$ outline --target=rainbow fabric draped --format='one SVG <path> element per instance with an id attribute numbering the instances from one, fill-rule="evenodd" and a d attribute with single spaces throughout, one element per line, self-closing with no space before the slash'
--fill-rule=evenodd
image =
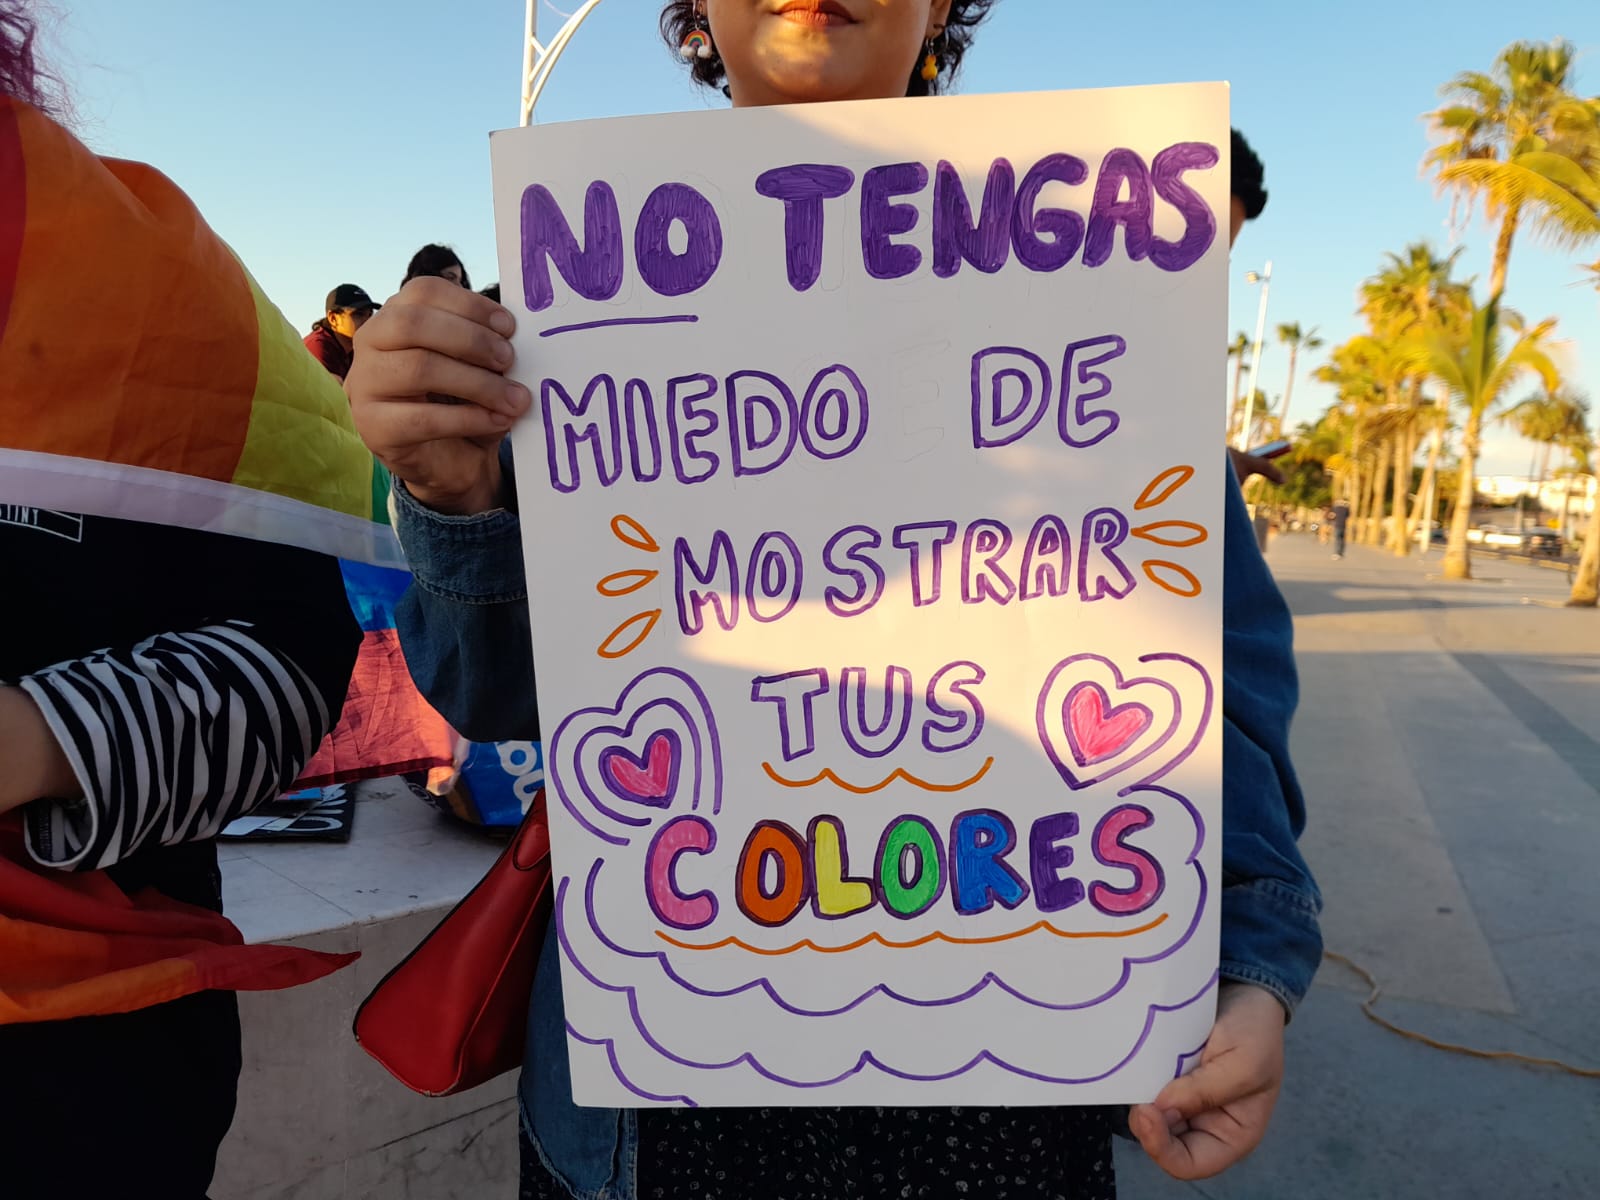
<path id="1" fill-rule="evenodd" d="M 411 687 L 392 627 L 392 612 L 361 597 L 391 597 L 404 560 L 387 519 L 387 474 L 360 442 L 343 392 L 179 188 L 149 165 L 99 158 L 50 118 L 21 102 L 0 98 L 0 502 L 177 526 L 299 546 L 346 559 L 347 587 L 367 635 L 344 717 L 307 769 L 310 777 L 329 782 L 451 762 L 454 736 Z M 274 946 L 246 946 L 231 921 L 147 891 L 128 897 L 102 872 L 65 875 L 29 863 L 16 813 L 0 821 L 0 1024 L 126 1012 L 209 988 L 252 990 L 291 986 L 328 974 L 353 958 Z M 71 355 L 42 353 L 70 337 Z"/>
<path id="2" fill-rule="evenodd" d="M 180 189 L 149 165 L 98 158 L 58 124 L 21 102 L 0 99 L 0 502 L 181 526 L 290 544 L 368 563 L 405 565 L 386 518 L 386 475 L 360 441 L 340 385 L 307 353 L 300 338 Z M 72 340 L 71 356 L 39 353 L 65 336 Z"/>

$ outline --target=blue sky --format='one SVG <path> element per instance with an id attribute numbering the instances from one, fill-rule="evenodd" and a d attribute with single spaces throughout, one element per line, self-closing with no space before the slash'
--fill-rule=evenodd
<path id="1" fill-rule="evenodd" d="M 308 331 L 332 285 L 354 281 L 381 298 L 397 287 L 410 254 L 426 240 L 454 244 L 480 288 L 495 272 L 487 131 L 517 123 L 523 0 L 219 3 L 190 0 L 75 0 L 59 9 L 46 49 L 72 93 L 80 135 L 100 152 L 153 162 L 185 188 L 297 327 Z M 1349 0 L 1340 6 L 1138 0 L 1111 5 L 1049 0 L 1001 0 L 968 59 L 963 91 L 995 92 L 1219 79 L 1233 83 L 1234 118 L 1266 162 L 1270 204 L 1235 248 L 1230 329 L 1254 331 L 1258 292 L 1244 283 L 1244 271 L 1274 260 L 1268 327 L 1295 319 L 1335 343 L 1355 331 L 1354 291 L 1384 255 L 1420 238 L 1466 246 L 1463 269 L 1486 279 L 1491 237 L 1480 221 L 1450 230 L 1450 206 L 1418 172 L 1427 141 L 1421 114 L 1436 104 L 1436 88 L 1462 69 L 1486 69 L 1508 41 L 1565 36 L 1579 46 L 1578 84 L 1588 94 L 1600 93 L 1600 23 L 1591 0 L 1551 0 L 1527 6 L 1480 0 Z M 539 107 L 543 122 L 706 107 L 721 100 L 690 87 L 678 61 L 658 44 L 649 0 L 606 0 L 573 43 Z M 1574 378 L 1600 405 L 1600 295 L 1580 282 L 1575 257 L 1522 238 L 1511 261 L 1507 300 L 1531 317 L 1558 316 Z M 1483 470 L 1525 474 L 1530 450 L 1503 432 L 1491 439 Z M 1314 416 L 1330 397 L 1307 378 L 1303 365 L 1290 420 Z M 1260 385 L 1274 396 L 1283 392 L 1287 354 L 1269 342 Z M 546 3 L 540 25 L 550 35 L 561 20 Z"/>

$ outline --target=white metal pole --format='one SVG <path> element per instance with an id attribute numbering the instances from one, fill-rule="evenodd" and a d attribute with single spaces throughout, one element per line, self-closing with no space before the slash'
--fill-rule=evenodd
<path id="1" fill-rule="evenodd" d="M 520 125 L 528 125 L 531 117 L 531 107 L 529 103 L 529 86 L 538 55 L 542 50 L 537 41 L 537 10 L 540 0 L 525 0 L 525 30 L 523 46 L 524 53 L 521 80 L 521 102 L 519 120 Z"/>
<path id="2" fill-rule="evenodd" d="M 521 124 L 530 124 L 538 101 L 561 55 L 578 28 L 602 0 L 587 0 L 566 21 L 554 38 L 545 46 L 530 32 L 524 58 L 525 69 L 522 84 Z M 539 0 L 528 0 L 528 27 L 531 31 L 535 23 L 534 6 Z"/>
<path id="3" fill-rule="evenodd" d="M 1272 264 L 1269 259 L 1259 277 L 1262 290 L 1248 383 L 1244 417 L 1239 435 L 1240 439 L 1239 450 L 1250 450 L 1251 429 L 1254 413 L 1254 402 L 1263 347 L 1269 290 L 1272 272 Z"/>

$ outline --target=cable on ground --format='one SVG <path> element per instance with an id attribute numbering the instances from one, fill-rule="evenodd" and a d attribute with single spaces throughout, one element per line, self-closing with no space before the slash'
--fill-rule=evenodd
<path id="1" fill-rule="evenodd" d="M 1370 972 L 1344 955 L 1325 950 L 1324 957 L 1347 967 L 1361 977 L 1371 988 L 1370 994 L 1361 1004 L 1362 1011 L 1368 1019 L 1395 1034 L 1440 1050 L 1488 1060 L 1505 1060 L 1554 1069 L 1583 1078 L 1600 1078 L 1600 1070 L 1579 1067 L 1559 1060 L 1529 1056 L 1509 1051 L 1491 1051 L 1438 1040 L 1396 1024 L 1375 1012 L 1375 1005 L 1381 994 L 1381 985 Z"/>

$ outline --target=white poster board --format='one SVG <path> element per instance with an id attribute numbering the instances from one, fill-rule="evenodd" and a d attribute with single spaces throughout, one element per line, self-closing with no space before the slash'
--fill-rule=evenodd
<path id="1" fill-rule="evenodd" d="M 534 391 L 534 412 L 514 430 L 557 881 L 556 914 L 576 1101 L 590 1106 L 1056 1104 L 1148 1100 L 1201 1048 L 1215 1009 L 1220 801 L 1221 533 L 1224 449 L 1212 399 L 1225 332 L 1229 162 L 1225 84 L 795 107 L 536 126 L 492 138 L 504 302 L 518 315 L 516 376 Z"/>

